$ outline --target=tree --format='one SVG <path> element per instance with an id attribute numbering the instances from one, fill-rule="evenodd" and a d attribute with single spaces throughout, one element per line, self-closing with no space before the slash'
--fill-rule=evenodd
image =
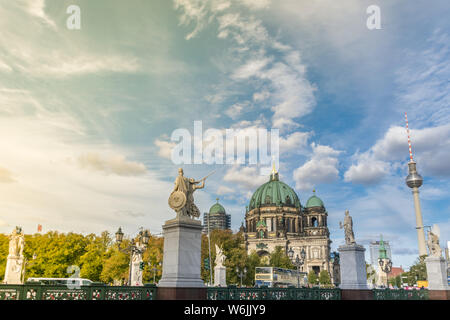
<path id="1" fill-rule="evenodd" d="M 316 285 L 317 283 L 318 278 L 317 275 L 314 270 L 311 270 L 308 274 L 308 283 L 311 285 Z"/>
<path id="2" fill-rule="evenodd" d="M 419 281 L 427 280 L 427 276 L 426 265 L 424 261 L 423 257 L 418 257 L 420 258 L 416 259 L 415 264 L 411 266 L 409 271 L 402 274 L 402 277 L 406 277 L 407 284 L 411 286 L 414 285 Z"/>
<path id="3" fill-rule="evenodd" d="M 286 254 L 283 248 L 279 246 L 277 246 L 270 256 L 270 266 L 272 267 L 276 267 L 290 269 L 294 269 L 295 267 L 290 259 Z"/>
<path id="4" fill-rule="evenodd" d="M 329 274 L 328 271 L 324 270 L 322 270 L 319 275 L 319 280 L 320 284 L 327 285 L 331 285 L 331 279 Z"/>
<path id="5" fill-rule="evenodd" d="M 370 283 L 374 285 L 376 282 L 377 275 L 376 271 L 370 263 L 369 265 L 366 261 L 366 273 L 367 279 Z"/>
<path id="6" fill-rule="evenodd" d="M 104 265 L 102 271 L 100 275 L 100 280 L 106 283 L 110 283 L 116 280 L 128 280 L 129 276 L 129 271 L 130 255 L 120 251 L 115 247 L 110 247 L 105 255 L 106 261 L 105 259 Z M 123 242 L 127 247 L 129 244 L 129 240 L 124 240 Z"/>

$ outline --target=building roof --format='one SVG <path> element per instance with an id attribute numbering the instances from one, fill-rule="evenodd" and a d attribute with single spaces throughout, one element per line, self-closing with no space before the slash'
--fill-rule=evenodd
<path id="1" fill-rule="evenodd" d="M 402 268 L 403 267 L 392 267 L 392 269 L 390 273 L 388 273 L 388 277 L 395 277 L 399 275 L 400 275 L 405 272 Z"/>
<path id="2" fill-rule="evenodd" d="M 216 203 L 212 206 L 211 207 L 209 211 L 209 214 L 225 214 L 226 212 L 224 208 L 218 201 L 219 200 L 218 198 L 216 199 L 217 203 Z"/>
<path id="3" fill-rule="evenodd" d="M 306 208 L 317 207 L 325 206 L 322 200 L 318 197 L 315 195 L 315 191 L 312 192 L 314 192 L 313 196 L 312 196 L 308 199 L 306 204 Z"/>
<path id="4" fill-rule="evenodd" d="M 278 174 L 276 171 L 271 173 L 269 181 L 260 186 L 255 192 L 252 197 L 249 204 L 249 210 L 263 206 L 292 206 L 297 208 L 301 207 L 300 201 L 297 195 L 293 189 L 283 182 L 279 180 Z"/>

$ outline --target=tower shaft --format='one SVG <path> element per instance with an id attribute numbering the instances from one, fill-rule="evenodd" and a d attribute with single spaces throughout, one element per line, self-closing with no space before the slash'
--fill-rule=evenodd
<path id="1" fill-rule="evenodd" d="M 415 210 L 416 222 L 416 226 L 418 239 L 419 251 L 419 256 L 427 255 L 427 254 L 424 229 L 422 216 L 420 203 L 419 196 L 419 191 L 418 187 L 413 187 L 412 190 L 414 201 Z"/>

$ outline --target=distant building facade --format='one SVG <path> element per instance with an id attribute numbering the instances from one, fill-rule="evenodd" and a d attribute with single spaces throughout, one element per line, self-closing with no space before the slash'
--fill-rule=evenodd
<path id="1" fill-rule="evenodd" d="M 262 258 L 267 260 L 269 256 L 277 247 L 281 247 L 285 252 L 294 251 L 293 260 L 304 250 L 306 254 L 305 262 L 300 268 L 301 273 L 313 271 L 318 274 L 323 270 L 328 271 L 333 283 L 339 283 L 339 256 L 332 256 L 330 234 L 327 226 L 328 214 L 321 199 L 314 194 L 308 200 L 305 206 L 302 206 L 296 192 L 286 184 L 279 180 L 279 175 L 274 169 L 268 181 L 255 191 L 246 209 L 245 220 L 245 228 L 241 227 L 245 232 L 246 247 L 248 254 L 255 252 Z"/>
<path id="2" fill-rule="evenodd" d="M 217 203 L 213 205 L 210 209 L 208 213 L 204 213 L 203 218 L 203 233 L 208 233 L 208 226 L 210 231 L 219 229 L 220 230 L 226 230 L 231 229 L 231 215 L 227 214 L 224 207 L 219 203 L 219 199 L 216 199 Z"/>

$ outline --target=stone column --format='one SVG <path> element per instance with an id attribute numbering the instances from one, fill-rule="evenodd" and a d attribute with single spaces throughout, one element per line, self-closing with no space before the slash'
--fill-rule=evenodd
<path id="1" fill-rule="evenodd" d="M 216 266 L 214 269 L 214 286 L 219 287 L 227 287 L 226 278 L 226 268 L 223 266 Z"/>
<path id="2" fill-rule="evenodd" d="M 341 282 L 339 287 L 342 289 L 361 290 L 367 290 L 367 280 L 365 260 L 365 248 L 360 245 L 355 244 L 351 245 L 343 245 L 338 248 L 340 255 L 340 272 Z"/>
<path id="3" fill-rule="evenodd" d="M 425 260 L 427 272 L 428 286 L 428 290 L 450 290 L 448 285 L 447 274 L 447 263 L 445 259 L 441 257 L 429 256 Z"/>
<path id="4" fill-rule="evenodd" d="M 180 218 L 167 221 L 163 226 L 164 244 L 164 253 L 162 277 L 158 284 L 158 299 L 168 300 L 175 299 L 189 300 L 206 299 L 206 288 L 200 274 L 201 270 L 201 242 L 202 226 L 200 221 L 189 218 Z"/>
<path id="5" fill-rule="evenodd" d="M 20 256 L 9 255 L 7 258 L 7 262 L 6 266 L 4 280 L 2 281 L 6 284 L 22 284 L 22 275 L 24 263 L 24 258 Z"/>

